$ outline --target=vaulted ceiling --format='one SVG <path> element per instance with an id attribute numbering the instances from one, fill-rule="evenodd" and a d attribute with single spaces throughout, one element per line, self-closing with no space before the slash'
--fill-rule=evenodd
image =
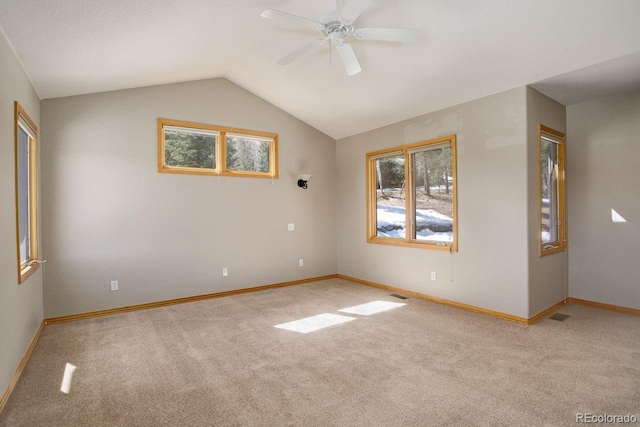
<path id="1" fill-rule="evenodd" d="M 334 50 L 330 56 L 328 44 L 283 67 L 275 61 L 320 36 L 318 32 L 302 30 L 259 16 L 268 7 L 318 20 L 337 5 L 334 0 L 87 0 L 0 0 L 0 25 L 42 99 L 223 76 L 336 139 L 341 138 L 500 91 L 565 75 L 538 89 L 567 98 L 567 82 L 586 77 L 577 70 L 595 66 L 598 81 L 625 80 L 630 87 L 639 83 L 640 0 L 376 0 L 356 21 L 358 27 L 394 27 L 419 29 L 422 35 L 417 43 L 408 45 L 371 41 L 349 40 L 364 70 L 352 77 L 347 76 Z M 620 66 L 596 66 L 612 61 Z M 349 1 L 338 0 L 339 8 Z"/>

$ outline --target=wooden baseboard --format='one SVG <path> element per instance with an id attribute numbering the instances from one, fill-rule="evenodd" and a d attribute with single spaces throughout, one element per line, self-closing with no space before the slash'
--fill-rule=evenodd
<path id="1" fill-rule="evenodd" d="M 22 373 L 45 327 L 45 323 L 46 322 L 42 321 L 31 342 L 27 349 L 14 373 L 11 378 L 5 390 L 0 399 L 0 413 L 1 413 L 8 400 L 18 381 L 18 380 Z"/>
<path id="2" fill-rule="evenodd" d="M 406 290 L 361 279 L 349 276 L 338 274 L 338 278 L 340 278 L 362 284 L 413 297 L 449 306 L 466 310 L 517 323 L 526 325 L 530 324 L 528 319 L 500 312 L 466 304 L 428 295 Z"/>
<path id="3" fill-rule="evenodd" d="M 535 323 L 550 315 L 563 307 L 568 303 L 567 298 L 561 301 L 546 309 L 534 316 L 528 319 L 528 324 L 530 325 Z"/>
<path id="4" fill-rule="evenodd" d="M 640 316 L 640 310 L 633 308 L 591 301 L 570 297 L 546 309 L 529 319 L 479 307 L 427 295 L 340 274 L 322 276 L 273 284 L 175 299 L 78 314 L 45 319 L 41 323 L 0 399 L 0 413 L 3 410 L 46 325 L 115 314 L 204 300 L 296 285 L 337 278 L 343 279 L 392 292 L 406 295 L 425 300 L 521 324 L 528 325 L 534 324 L 569 303 L 628 314 Z"/>
<path id="5" fill-rule="evenodd" d="M 566 302 L 605 310 L 638 316 L 640 316 L 640 310 L 638 309 L 627 307 L 597 302 L 575 298 L 569 297 Z"/>
<path id="6" fill-rule="evenodd" d="M 247 288 L 220 292 L 174 299 L 128 306 L 114 308 L 70 315 L 50 318 L 44 320 L 46 325 L 104 316 L 167 306 L 217 298 L 272 289 L 302 284 L 335 278 L 338 276 L 335 274 L 332 275 L 322 276 L 279 283 Z"/>

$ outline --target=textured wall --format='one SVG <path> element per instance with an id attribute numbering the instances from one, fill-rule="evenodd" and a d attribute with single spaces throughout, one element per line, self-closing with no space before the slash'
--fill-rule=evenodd
<path id="1" fill-rule="evenodd" d="M 640 250 L 640 137 L 640 91 L 567 107 L 567 118 L 569 145 L 567 166 L 569 177 L 568 181 L 569 237 L 569 296 L 577 298 L 640 309 L 640 287 L 638 283 L 640 268 L 638 257 Z M 627 223 L 612 223 L 611 208 L 615 210 L 626 219 Z"/>
<path id="2" fill-rule="evenodd" d="M 336 273 L 336 206 L 335 141 L 225 79 L 199 81 L 48 100 L 42 102 L 42 131 L 45 142 L 43 167 L 44 249 L 48 258 L 45 297 L 46 316 L 51 317 L 261 285 Z M 270 132 L 279 134 L 280 179 L 238 178 L 205 176 L 157 173 L 156 121 L 160 117 Z M 296 187 L 297 178 L 302 172 L 311 173 L 308 190 Z M 119 280 L 120 291 L 110 292 L 110 280 Z M 287 223 L 296 223 L 296 232 L 287 232 Z M 222 267 L 229 268 L 229 277 L 222 278 Z M 298 267 L 298 258 L 304 258 L 304 267 Z"/>
<path id="3" fill-rule="evenodd" d="M 527 236 L 527 182 L 526 159 L 527 151 L 526 108 L 526 88 L 522 87 L 459 105 L 337 141 L 338 178 L 338 273 L 523 317 L 528 317 Z M 366 243 L 366 198 L 365 153 L 372 151 L 444 136 L 457 134 L 458 152 L 458 212 L 459 252 L 454 254 L 433 250 L 389 246 Z M 436 271 L 438 280 L 430 281 L 430 271 Z"/>
<path id="4" fill-rule="evenodd" d="M 43 267 L 39 269 L 22 284 L 18 286 L 17 246 L 16 237 L 15 174 L 14 102 L 18 101 L 37 125 L 40 119 L 40 101 L 29 80 L 3 34 L 0 31 L 0 237 L 0 314 L 0 396 L 3 393 L 11 377 L 43 319 L 42 284 Z"/>
<path id="5" fill-rule="evenodd" d="M 529 282 L 529 318 L 567 297 L 567 252 L 559 252 L 541 257 L 539 253 L 540 235 L 539 197 L 538 125 L 542 124 L 555 130 L 566 133 L 566 110 L 564 106 L 531 88 L 527 88 L 527 127 L 528 145 L 527 149 L 528 189 Z M 565 226 L 570 227 L 569 220 Z M 574 178 L 569 176 L 569 180 Z"/>

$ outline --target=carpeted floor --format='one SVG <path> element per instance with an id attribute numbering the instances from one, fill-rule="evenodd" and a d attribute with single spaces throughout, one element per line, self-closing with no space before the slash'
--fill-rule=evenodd
<path id="1" fill-rule="evenodd" d="M 575 426 L 577 413 L 636 415 L 640 419 L 640 317 L 570 305 L 559 311 L 571 316 L 563 322 L 547 319 L 528 327 L 412 298 L 402 301 L 383 291 L 338 279 L 186 304 L 47 326 L 0 418 L 0 426 L 520 426 Z M 408 305 L 370 316 L 352 315 L 357 320 L 307 334 L 278 329 L 274 325 L 324 313 L 345 315 L 336 310 L 376 300 L 403 302 Z M 76 365 L 69 395 L 59 392 L 66 363 Z"/>

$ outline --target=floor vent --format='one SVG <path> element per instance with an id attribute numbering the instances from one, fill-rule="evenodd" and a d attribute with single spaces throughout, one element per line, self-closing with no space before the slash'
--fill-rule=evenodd
<path id="1" fill-rule="evenodd" d="M 391 294 L 390 296 L 404 300 L 408 299 L 409 297 L 397 294 Z"/>
<path id="2" fill-rule="evenodd" d="M 559 313 L 555 313 L 548 318 L 550 319 L 559 321 L 563 321 L 571 316 L 568 315 Z"/>

